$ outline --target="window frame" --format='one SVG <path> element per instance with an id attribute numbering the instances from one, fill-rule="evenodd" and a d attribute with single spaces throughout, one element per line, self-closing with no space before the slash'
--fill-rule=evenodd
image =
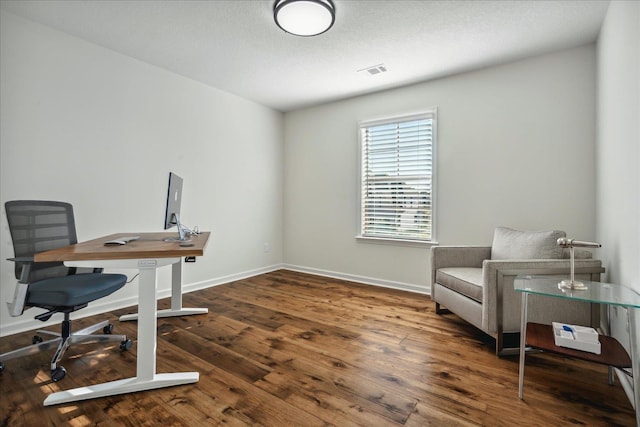
<path id="1" fill-rule="evenodd" d="M 357 181 L 358 199 L 357 224 L 358 228 L 356 238 L 358 242 L 420 247 L 437 245 L 436 234 L 436 203 L 437 185 L 436 181 L 437 173 L 437 124 L 438 120 L 437 107 L 433 107 L 419 112 L 400 114 L 374 119 L 359 120 L 358 125 L 358 137 L 357 141 L 358 149 L 358 172 Z M 365 128 L 381 125 L 406 122 L 430 117 L 432 121 L 431 162 L 431 234 L 429 239 L 422 239 L 397 236 L 363 235 L 363 225 L 364 181 L 363 177 L 364 161 L 363 157 L 364 151 L 364 140 L 363 133 Z"/>

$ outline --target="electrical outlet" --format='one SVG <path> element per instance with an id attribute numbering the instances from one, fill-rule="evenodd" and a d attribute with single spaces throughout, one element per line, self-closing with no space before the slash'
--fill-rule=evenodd
<path id="1" fill-rule="evenodd" d="M 267 242 L 265 242 L 263 246 L 263 249 L 265 253 L 269 253 L 270 251 L 270 244 Z"/>

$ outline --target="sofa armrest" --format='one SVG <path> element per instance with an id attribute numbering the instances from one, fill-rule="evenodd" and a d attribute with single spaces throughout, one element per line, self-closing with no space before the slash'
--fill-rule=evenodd
<path id="1" fill-rule="evenodd" d="M 547 275 L 568 277 L 570 273 L 570 261 L 565 259 L 539 260 L 485 260 L 483 264 L 483 329 L 491 333 L 495 332 L 519 330 L 519 322 L 521 302 L 521 294 L 513 290 L 513 281 L 517 275 Z M 600 274 L 605 272 L 600 260 L 585 259 L 583 260 L 575 260 L 575 273 L 578 278 L 595 281 L 600 281 Z M 503 307 L 499 312 L 498 307 Z"/>
<path id="2" fill-rule="evenodd" d="M 593 255 L 591 251 L 585 249 L 575 248 L 574 251 L 574 258 L 577 259 L 592 259 Z M 564 248 L 562 254 L 562 259 L 570 259 L 570 251 L 568 248 Z"/>

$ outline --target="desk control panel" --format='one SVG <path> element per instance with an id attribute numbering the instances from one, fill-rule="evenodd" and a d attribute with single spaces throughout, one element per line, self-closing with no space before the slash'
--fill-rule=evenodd
<path id="1" fill-rule="evenodd" d="M 141 259 L 139 260 L 138 261 L 138 267 L 141 268 L 156 268 L 157 264 L 158 264 L 157 260 L 153 259 Z"/>

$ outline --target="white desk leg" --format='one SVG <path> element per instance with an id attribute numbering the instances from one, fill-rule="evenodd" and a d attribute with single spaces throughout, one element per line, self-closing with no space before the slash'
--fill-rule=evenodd
<path id="1" fill-rule="evenodd" d="M 523 400 L 524 373 L 526 352 L 525 350 L 526 338 L 527 312 L 527 303 L 528 295 L 527 291 L 522 293 L 521 312 L 521 332 L 520 343 L 519 366 L 519 399 Z"/>
<path id="2" fill-rule="evenodd" d="M 136 377 L 54 393 L 48 396 L 44 402 L 45 406 L 134 392 L 197 382 L 199 378 L 199 372 L 170 373 L 156 374 L 157 321 L 156 316 L 156 298 L 157 276 L 156 271 L 157 265 L 155 260 L 140 260 L 139 265 L 140 272 L 139 289 L 139 311 L 137 357 L 137 370 Z"/>
<path id="3" fill-rule="evenodd" d="M 207 308 L 182 308 L 182 265 L 180 260 L 176 263 L 172 264 L 172 274 L 171 309 L 166 309 L 157 311 L 157 317 L 173 317 L 186 315 L 203 314 L 209 313 Z M 136 320 L 138 318 L 138 314 L 130 314 L 121 316 L 119 320 L 122 321 Z"/>
<path id="4" fill-rule="evenodd" d="M 157 272 L 157 268 L 140 268 L 139 285 L 139 299 L 138 308 L 139 312 L 138 327 L 137 364 L 137 378 L 143 380 L 152 380 L 156 371 L 157 329 L 157 321 L 156 317 L 157 305 L 156 300 Z"/>
<path id="5" fill-rule="evenodd" d="M 638 344 L 639 344 L 636 327 L 636 309 L 632 307 L 628 307 L 627 310 L 629 327 L 630 343 L 630 353 L 632 364 L 633 386 L 634 404 L 636 415 L 636 424 L 640 427 L 640 356 L 638 353 Z"/>

